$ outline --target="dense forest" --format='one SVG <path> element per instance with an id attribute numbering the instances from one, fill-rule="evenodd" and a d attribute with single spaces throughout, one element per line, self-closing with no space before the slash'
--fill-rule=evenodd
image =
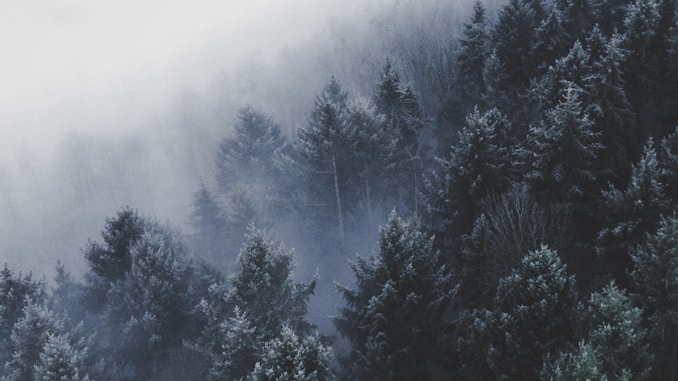
<path id="1" fill-rule="evenodd" d="M 421 31 L 415 36 L 392 35 L 393 52 L 374 72 L 368 63 L 353 62 L 349 72 L 373 73 L 368 96 L 350 93 L 338 77 L 329 77 L 308 105 L 297 105 L 292 110 L 309 110 L 299 126 L 284 126 L 265 110 L 245 104 L 212 153 L 214 176 L 194 185 L 192 207 L 190 231 L 182 231 L 143 213 L 132 204 L 111 213 L 100 233 L 82 245 L 86 273 L 74 275 L 60 263 L 53 283 L 5 266 L 0 273 L 0 380 L 661 380 L 678 380 L 678 47 L 678 3 L 674 0 L 510 0 L 499 5 L 476 1 L 456 34 Z M 351 88 L 369 76 L 350 77 Z"/>

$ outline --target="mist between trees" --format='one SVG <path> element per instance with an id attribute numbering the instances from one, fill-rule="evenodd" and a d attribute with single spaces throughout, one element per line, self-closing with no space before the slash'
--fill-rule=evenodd
<path id="1" fill-rule="evenodd" d="M 380 54 L 362 55 L 370 49 L 348 33 L 321 62 L 344 56 L 336 77 L 327 74 L 309 102 L 287 103 L 288 115 L 244 103 L 232 116 L 232 126 L 217 134 L 209 126 L 219 114 L 189 95 L 182 99 L 182 135 L 204 158 L 183 153 L 147 150 L 145 144 L 129 139 L 105 152 L 130 158 L 179 156 L 194 176 L 179 186 L 193 190 L 187 226 L 177 228 L 138 211 L 135 206 L 114 210 L 82 250 L 85 266 L 80 277 L 59 263 L 55 281 L 50 283 L 6 266 L 0 274 L 0 360 L 3 380 L 87 379 L 238 380 L 450 380 L 678 380 L 678 218 L 675 211 L 678 198 L 678 14 L 674 0 L 542 1 L 511 0 L 502 5 L 468 4 L 462 24 L 439 18 L 455 8 L 438 2 L 380 8 L 365 30 L 375 30 Z M 89 196 L 98 174 L 79 174 L 78 201 Z M 123 183 L 130 195 L 142 192 L 149 183 Z M 108 167 L 100 180 L 111 181 L 110 173 L 136 169 Z M 411 20 L 397 29 L 394 20 Z M 76 172 L 87 167 L 64 166 Z"/>

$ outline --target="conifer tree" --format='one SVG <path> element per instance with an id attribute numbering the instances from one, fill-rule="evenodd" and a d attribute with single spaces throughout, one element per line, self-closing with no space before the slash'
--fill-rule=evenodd
<path id="1" fill-rule="evenodd" d="M 321 343 L 318 335 L 309 335 L 305 337 L 300 337 L 289 327 L 283 326 L 279 337 L 265 343 L 261 359 L 256 365 L 249 379 L 253 381 L 329 381 L 334 379 L 330 364 L 332 357 L 331 348 L 325 346 Z"/>
<path id="2" fill-rule="evenodd" d="M 497 56 L 504 66 L 506 71 L 508 84 L 511 89 L 521 89 L 527 86 L 532 73 L 533 61 L 530 52 L 530 47 L 533 43 L 536 27 L 538 26 L 533 9 L 527 2 L 520 0 L 511 0 L 500 10 L 498 20 L 494 30 L 493 38 Z"/>
<path id="3" fill-rule="evenodd" d="M 464 23 L 463 37 L 460 40 L 461 50 L 457 56 L 458 76 L 459 85 L 466 96 L 471 98 L 471 103 L 479 103 L 481 94 L 484 90 L 483 72 L 484 68 L 484 64 L 489 54 L 489 38 L 486 29 L 486 10 L 483 4 L 480 0 L 475 0 L 473 8 L 473 14 L 469 23 Z"/>
<path id="4" fill-rule="evenodd" d="M 379 230 L 379 254 L 365 258 L 359 258 L 352 266 L 358 288 L 354 290 L 339 285 L 339 290 L 347 304 L 341 310 L 341 316 L 335 319 L 335 324 L 340 333 L 349 339 L 352 345 L 347 364 L 353 364 L 350 370 L 352 378 L 364 380 L 396 380 L 429 379 L 429 364 L 440 362 L 441 350 L 437 341 L 445 332 L 443 316 L 451 301 L 454 293 L 449 272 L 443 265 L 439 253 L 432 248 L 432 240 L 424 234 L 416 220 L 405 224 L 393 211 L 387 224 Z"/>
<path id="5" fill-rule="evenodd" d="M 664 190 L 664 186 L 661 181 L 656 152 L 651 137 L 645 145 L 643 155 L 638 163 L 634 165 L 630 179 L 625 189 L 621 190 L 614 187 L 603 193 L 604 208 L 609 219 L 603 229 L 598 233 L 597 242 L 597 250 L 609 263 L 613 275 L 621 280 L 626 280 L 626 273 L 631 267 L 631 259 L 629 250 L 635 245 L 639 244 L 646 233 L 654 231 L 659 221 L 659 216 L 666 211 L 666 202 Z"/>
<path id="6" fill-rule="evenodd" d="M 51 381 L 55 380 L 64 381 L 87 381 L 91 380 L 86 371 L 84 360 L 86 353 L 86 348 L 83 350 L 78 350 L 72 346 L 67 335 L 58 335 L 49 333 L 40 356 L 40 361 L 35 367 L 34 380 L 38 381 Z"/>
<path id="7" fill-rule="evenodd" d="M 594 161 L 603 147 L 599 141 L 600 134 L 592 130 L 592 123 L 587 114 L 583 112 L 576 85 L 569 83 L 563 93 L 563 97 L 557 106 L 547 111 L 545 120 L 540 127 L 531 127 L 528 139 L 528 148 L 531 152 L 533 159 L 530 170 L 526 177 L 536 192 L 548 192 L 552 195 L 564 201 L 574 203 L 574 207 L 583 208 L 592 205 L 590 198 L 595 193 L 597 176 L 593 168 Z"/>
<path id="8" fill-rule="evenodd" d="M 418 207 L 417 200 L 419 189 L 421 166 L 423 159 L 424 148 L 419 140 L 420 135 L 424 127 L 424 117 L 418 100 L 411 86 L 403 84 L 391 61 L 387 60 L 374 92 L 374 101 L 376 112 L 384 117 L 384 125 L 393 141 L 394 147 L 389 165 L 395 170 L 390 170 L 393 181 L 389 185 L 394 189 L 398 189 L 399 201 L 395 206 L 403 210 L 416 214 Z"/>
<path id="9" fill-rule="evenodd" d="M 574 277 L 567 275 L 566 268 L 555 251 L 544 246 L 539 249 L 528 253 L 517 268 L 508 276 L 500 280 L 495 297 L 494 309 L 474 311 L 466 328 L 461 333 L 458 343 L 458 351 L 463 355 L 462 359 L 468 357 L 475 358 L 474 365 L 463 370 L 465 376 L 473 378 L 475 374 L 491 374 L 494 379 L 512 379 L 537 380 L 540 372 L 544 356 L 564 349 L 575 327 L 576 297 Z"/>
<path id="10" fill-rule="evenodd" d="M 467 118 L 465 127 L 459 132 L 459 143 L 451 148 L 449 159 L 439 159 L 440 171 L 431 177 L 428 184 L 429 196 L 429 210 L 434 219 L 440 223 L 445 237 L 453 237 L 468 233 L 468 229 L 477 215 L 482 198 L 493 192 L 503 192 L 511 182 L 513 169 L 508 137 L 511 129 L 509 122 L 496 108 L 482 114 L 476 109 Z"/>
<path id="11" fill-rule="evenodd" d="M 661 168 L 661 180 L 665 187 L 665 193 L 675 207 L 678 202 L 678 126 L 674 131 L 674 132 L 662 139 L 660 149 L 658 156 L 659 164 Z"/>
<path id="12" fill-rule="evenodd" d="M 661 218 L 656 232 L 647 234 L 645 242 L 635 247 L 632 252 L 633 268 L 631 275 L 633 289 L 638 301 L 644 306 L 649 320 L 653 342 L 652 348 L 655 354 L 656 368 L 653 375 L 658 379 L 675 380 L 678 376 L 676 365 L 678 357 L 678 284 L 678 221 L 676 215 Z"/>
<path id="13" fill-rule="evenodd" d="M 629 159 L 636 156 L 635 147 L 639 138 L 639 135 L 634 123 L 635 115 L 626 95 L 622 69 L 626 58 L 626 52 L 620 47 L 621 41 L 619 36 L 613 36 L 604 45 L 604 49 L 600 57 L 593 57 L 594 61 L 591 74 L 584 78 L 586 91 L 587 109 L 593 117 L 595 131 L 601 132 L 601 142 L 606 146 L 598 166 L 600 168 L 607 168 L 608 172 L 606 177 L 618 183 L 627 178 L 629 174 L 628 165 Z"/>
<path id="14" fill-rule="evenodd" d="M 45 307 L 38 304 L 33 301 L 28 301 L 23 310 L 23 315 L 16 323 L 13 328 L 10 338 L 12 351 L 12 358 L 4 364 L 5 374 L 2 379 L 4 381 L 34 381 L 35 366 L 39 363 L 41 354 L 44 346 L 48 341 L 50 333 L 54 333 L 60 328 L 57 321 L 49 310 Z"/>
<path id="15" fill-rule="evenodd" d="M 549 67 L 555 63 L 556 59 L 560 58 L 571 40 L 564 28 L 561 15 L 557 8 L 554 8 L 549 14 L 547 18 L 543 20 L 536 30 L 535 40 L 531 47 L 531 54 L 538 60 L 537 65 L 538 73 L 544 73 Z"/>
<path id="16" fill-rule="evenodd" d="M 213 260 L 218 260 L 224 256 L 227 245 L 225 238 L 227 228 L 221 205 L 217 201 L 213 193 L 209 190 L 205 184 L 201 183 L 199 190 L 194 193 L 192 206 L 193 210 L 190 217 L 190 223 L 194 230 L 193 245 L 197 250 L 199 255 L 202 255 Z"/>

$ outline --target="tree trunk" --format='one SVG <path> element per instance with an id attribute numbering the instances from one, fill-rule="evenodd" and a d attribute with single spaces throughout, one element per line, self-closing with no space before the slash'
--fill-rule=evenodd
<path id="1" fill-rule="evenodd" d="M 341 201 L 339 183 L 335 157 L 333 154 L 332 159 L 333 171 L 335 192 L 337 208 L 337 216 L 339 233 L 339 237 L 341 246 L 345 245 L 344 244 L 344 227 Z"/>

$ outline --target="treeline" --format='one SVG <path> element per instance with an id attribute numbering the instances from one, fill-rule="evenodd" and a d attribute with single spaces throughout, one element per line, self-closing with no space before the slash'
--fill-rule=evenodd
<path id="1" fill-rule="evenodd" d="M 71 379 L 224 379 L 363 379 L 678 380 L 678 128 L 678 14 L 674 0 L 556 0 L 509 0 L 490 21 L 482 2 L 476 2 L 443 74 L 432 64 L 428 79 L 443 76 L 452 83 L 431 106 L 419 103 L 418 82 L 404 83 L 396 61 L 386 61 L 370 98 L 351 97 L 334 77 L 317 95 L 307 122 L 290 137 L 265 111 L 243 107 L 232 132 L 223 138 L 215 155 L 217 174 L 200 185 L 193 199 L 192 232 L 184 236 L 127 208 L 105 223 L 101 242 L 90 242 L 83 251 L 89 269 L 79 282 L 59 266 L 55 286 L 48 291 L 45 283 L 5 268 L 0 279 L 0 358 L 4 380 Z M 337 338 L 321 336 L 306 315 L 319 279 L 296 283 L 291 251 L 274 245 L 262 228 L 314 252 L 319 266 L 336 267 L 357 250 L 363 253 L 351 265 L 352 284 L 337 286 L 343 302 L 332 321 L 349 348 L 332 352 Z M 377 246 L 372 256 L 362 251 L 376 236 Z"/>

